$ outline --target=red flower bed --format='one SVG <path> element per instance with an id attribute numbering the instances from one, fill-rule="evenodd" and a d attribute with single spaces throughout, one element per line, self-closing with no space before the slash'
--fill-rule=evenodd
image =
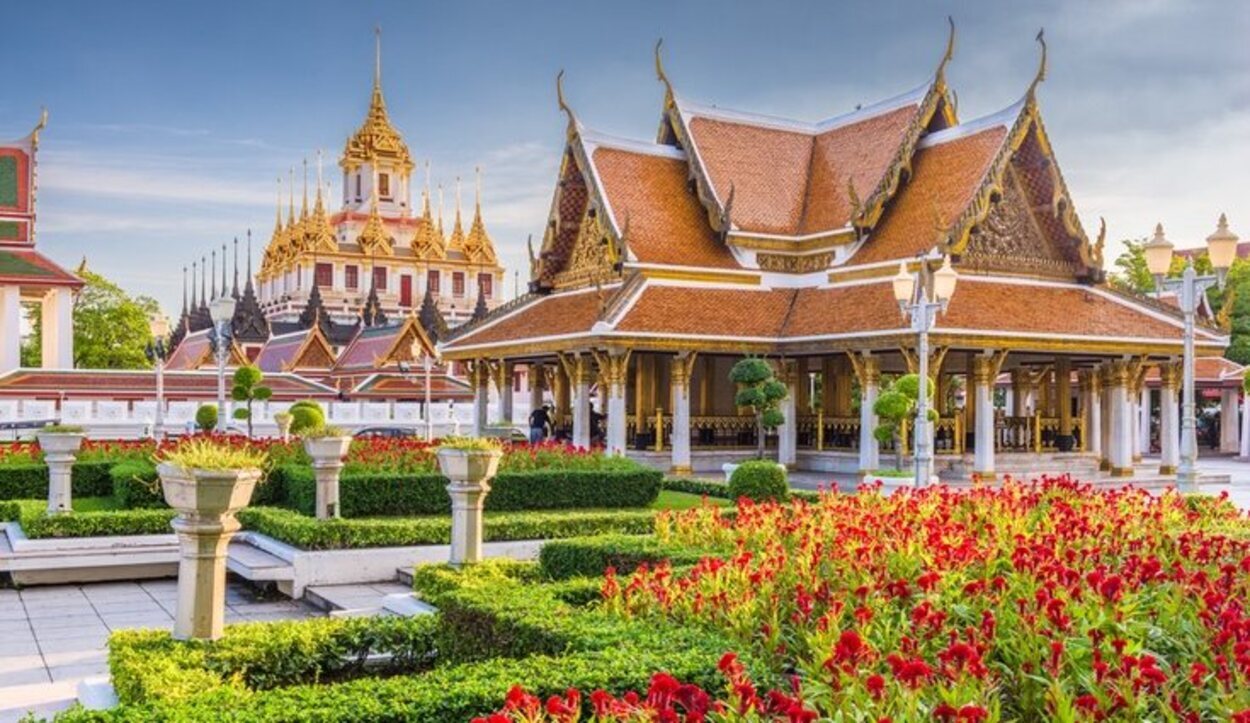
<path id="1" fill-rule="evenodd" d="M 622 579 L 608 569 L 603 585 L 602 611 L 646 623 L 660 619 L 724 629 L 745 650 L 773 661 L 775 674 L 794 683 L 788 690 L 757 693 L 730 655 L 723 666 L 729 685 L 704 707 L 653 703 L 653 695 L 617 699 L 597 693 L 589 699 L 615 702 L 593 706 L 595 720 L 696 720 L 750 714 L 757 720 L 804 721 L 818 717 L 852 721 L 1141 720 L 1250 720 L 1250 524 L 1227 500 L 1125 490 L 1106 491 L 1059 479 L 960 492 L 941 486 L 910 494 L 825 494 L 818 503 L 752 504 L 743 500 L 733 521 L 708 507 L 662 516 L 656 533 L 663 542 L 711 551 L 690 570 L 646 565 Z M 578 720 L 571 703 L 517 706 L 512 698 L 494 721 Z M 687 690 L 687 700 L 706 699 Z"/>

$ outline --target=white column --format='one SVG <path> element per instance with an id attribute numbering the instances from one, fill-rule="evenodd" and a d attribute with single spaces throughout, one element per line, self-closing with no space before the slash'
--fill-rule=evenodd
<path id="1" fill-rule="evenodd" d="M 16 286 L 0 286 L 0 374 L 20 367 L 21 323 L 20 289 Z"/>
<path id="2" fill-rule="evenodd" d="M 540 362 L 530 364 L 527 375 L 529 384 L 530 398 L 530 410 L 531 412 L 543 406 L 544 400 L 544 394 L 545 372 L 544 365 Z"/>
<path id="3" fill-rule="evenodd" d="M 602 376 L 606 384 L 606 410 L 607 422 L 605 446 L 608 454 L 624 454 L 626 450 L 627 429 L 626 392 L 626 383 L 630 351 L 616 352 L 609 351 L 598 357 Z"/>
<path id="4" fill-rule="evenodd" d="M 570 363 L 569 376 L 573 386 L 572 403 L 572 444 L 579 447 L 590 447 L 590 389 L 591 379 L 590 360 L 582 355 L 575 355 Z"/>
<path id="5" fill-rule="evenodd" d="M 499 410 L 501 419 L 507 422 L 513 422 L 513 394 L 514 384 L 513 375 L 514 367 L 511 362 L 501 361 L 496 368 L 497 382 L 500 406 Z"/>
<path id="6" fill-rule="evenodd" d="M 1136 437 L 1135 441 L 1134 460 L 1139 462 L 1143 454 L 1148 454 L 1150 450 L 1151 410 L 1151 389 L 1143 383 L 1139 395 L 1139 400 L 1135 422 Z"/>
<path id="7" fill-rule="evenodd" d="M 974 471 L 983 481 L 992 481 L 995 477 L 995 466 L 993 388 L 997 374 L 993 357 L 979 356 L 973 358 L 973 389 L 975 409 L 974 460 Z"/>
<path id="8" fill-rule="evenodd" d="M 874 432 L 878 419 L 873 408 L 876 403 L 880 373 L 879 360 L 866 354 L 854 362 L 855 370 L 859 378 L 861 395 L 859 454 L 859 467 L 861 473 L 875 471 L 879 466 L 879 447 Z"/>
<path id="9" fill-rule="evenodd" d="M 672 454 L 671 465 L 673 474 L 692 474 L 690 399 L 690 378 L 696 357 L 692 354 L 683 354 L 672 359 L 670 379 L 671 387 L 672 423 L 671 444 Z"/>
<path id="10" fill-rule="evenodd" d="M 1099 433 L 1101 444 L 1100 469 L 1104 471 L 1111 471 L 1111 450 L 1113 431 L 1113 411 L 1111 399 L 1111 383 L 1110 364 L 1105 364 L 1098 370 L 1101 386 L 1099 403 L 1100 411 L 1100 420 Z"/>
<path id="11" fill-rule="evenodd" d="M 476 360 L 473 365 L 471 375 L 471 382 L 474 388 L 473 417 L 473 426 L 472 430 L 473 436 L 482 436 L 488 424 L 489 391 L 490 375 L 487 360 Z"/>
<path id="12" fill-rule="evenodd" d="M 1085 383 L 1084 392 L 1084 416 L 1082 432 L 1084 451 L 1093 454 L 1100 460 L 1103 456 L 1102 405 L 1101 380 L 1097 367 L 1083 374 Z"/>
<path id="13" fill-rule="evenodd" d="M 1222 389 L 1221 394 L 1221 430 L 1220 453 L 1235 453 L 1239 451 L 1239 444 L 1238 433 L 1240 428 L 1239 415 L 1239 389 Z"/>
<path id="14" fill-rule="evenodd" d="M 1241 405 L 1241 432 L 1239 448 L 1239 456 L 1243 458 L 1250 458 L 1250 410 L 1247 409 L 1247 400 L 1243 394 Z"/>
<path id="15" fill-rule="evenodd" d="M 795 362 L 791 360 L 781 360 L 778 369 L 778 377 L 786 386 L 787 394 L 785 398 L 779 402 L 779 410 L 782 414 L 785 421 L 778 429 L 778 462 L 789 469 L 793 469 L 797 462 L 797 430 L 798 422 L 797 418 L 796 389 L 797 371 Z"/>
<path id="16" fill-rule="evenodd" d="M 1180 383 L 1181 369 L 1177 363 L 1167 363 L 1159 366 L 1161 384 L 1160 389 L 1160 438 L 1161 456 L 1159 473 L 1167 475 L 1175 474 L 1179 463 L 1179 401 L 1178 390 Z"/>
<path id="17" fill-rule="evenodd" d="M 42 342 L 42 367 L 50 369 L 73 369 L 73 294 L 71 288 L 59 287 L 48 292 L 44 297 L 41 304 Z"/>
<path id="18" fill-rule="evenodd" d="M 1130 476 L 1132 472 L 1133 421 L 1135 404 L 1131 398 L 1128 385 L 1129 363 L 1124 361 L 1112 361 L 1110 394 L 1111 398 L 1111 438 L 1110 455 L 1111 471 L 1113 476 Z"/>

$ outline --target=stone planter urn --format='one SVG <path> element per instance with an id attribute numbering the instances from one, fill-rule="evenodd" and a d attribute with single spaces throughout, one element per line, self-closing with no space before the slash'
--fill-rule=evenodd
<path id="1" fill-rule="evenodd" d="M 318 519 L 327 519 L 339 517 L 340 475 L 352 440 L 351 436 L 333 436 L 331 437 L 304 437 L 303 442 L 305 450 L 311 459 L 316 483 L 315 513 Z"/>
<path id="2" fill-rule="evenodd" d="M 441 448 L 436 451 L 440 470 L 450 481 L 446 488 L 451 498 L 452 525 L 450 563 L 457 566 L 482 561 L 482 534 L 484 501 L 490 490 L 490 482 L 496 476 L 502 453 L 499 449 L 481 450 Z"/>
<path id="3" fill-rule="evenodd" d="M 293 419 L 290 413 L 280 412 L 273 415 L 273 418 L 278 429 L 280 437 L 284 443 L 289 442 L 290 436 L 290 431 Z"/>
<path id="4" fill-rule="evenodd" d="M 234 515 L 249 503 L 262 472 L 255 468 L 216 470 L 189 469 L 163 462 L 157 468 L 166 502 L 179 513 L 171 524 L 179 539 L 180 551 L 177 606 L 173 636 L 177 639 L 215 640 L 221 637 L 224 625 L 226 553 L 229 540 L 241 527 Z"/>
<path id="5" fill-rule="evenodd" d="M 48 468 L 49 480 L 47 512 L 52 515 L 72 512 L 72 468 L 85 436 L 80 432 L 41 432 L 35 433 Z"/>

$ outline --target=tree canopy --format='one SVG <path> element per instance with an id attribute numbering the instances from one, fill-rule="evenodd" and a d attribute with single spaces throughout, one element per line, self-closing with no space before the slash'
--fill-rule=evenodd
<path id="1" fill-rule="evenodd" d="M 110 369 L 130 369 L 151 367 L 144 351 L 151 340 L 149 318 L 159 311 L 159 305 L 154 299 L 144 296 L 130 296 L 121 287 L 99 274 L 81 266 L 74 272 L 86 282 L 75 299 L 73 310 L 74 334 L 74 365 L 79 368 Z M 22 352 L 22 363 L 26 366 L 40 366 L 40 350 L 42 327 L 40 314 L 32 314 L 32 333 Z"/>

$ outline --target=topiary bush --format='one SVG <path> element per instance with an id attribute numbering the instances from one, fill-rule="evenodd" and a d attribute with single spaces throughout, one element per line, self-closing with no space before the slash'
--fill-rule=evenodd
<path id="1" fill-rule="evenodd" d="M 734 470 L 728 485 L 730 494 L 733 499 L 745 497 L 754 501 L 786 500 L 789 492 L 785 468 L 773 462 L 765 460 L 751 460 L 741 464 Z"/>
<path id="2" fill-rule="evenodd" d="M 214 405 L 205 404 L 200 406 L 197 410 L 195 416 L 196 425 L 201 431 L 208 432 L 216 428 L 218 421 L 218 408 Z"/>
<path id="3" fill-rule="evenodd" d="M 298 434 L 306 430 L 313 429 L 324 426 L 326 422 L 324 412 L 318 403 L 312 400 L 301 400 L 292 405 L 288 411 L 292 418 L 290 433 Z"/>
<path id="4" fill-rule="evenodd" d="M 785 399 L 788 393 L 785 384 L 775 378 L 772 365 L 762 358 L 754 357 L 747 357 L 736 363 L 730 373 L 730 380 L 737 385 L 739 389 L 735 397 L 735 404 L 739 407 L 748 407 L 752 409 L 756 420 L 757 436 L 757 457 L 762 459 L 764 455 L 766 431 L 774 430 L 786 421 L 779 407 L 780 402 Z"/>

